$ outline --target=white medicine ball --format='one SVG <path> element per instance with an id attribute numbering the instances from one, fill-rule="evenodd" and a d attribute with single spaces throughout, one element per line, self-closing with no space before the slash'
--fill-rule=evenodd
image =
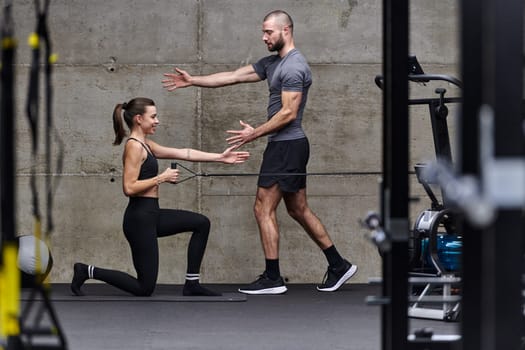
<path id="1" fill-rule="evenodd" d="M 44 242 L 31 235 L 19 236 L 18 265 L 20 270 L 28 274 L 33 275 L 37 274 L 37 266 L 39 266 L 40 273 L 43 275 L 47 275 L 51 269 L 53 261 L 49 248 Z M 40 255 L 40 263 L 37 262 L 37 255 Z M 39 251 L 37 254 L 37 247 Z"/>

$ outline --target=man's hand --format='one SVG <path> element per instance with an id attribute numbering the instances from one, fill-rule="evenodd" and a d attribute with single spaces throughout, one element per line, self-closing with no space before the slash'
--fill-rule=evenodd
<path id="1" fill-rule="evenodd" d="M 173 91 L 177 88 L 183 88 L 192 85 L 191 81 L 192 77 L 185 71 L 178 68 L 175 68 L 176 73 L 165 73 L 164 76 L 166 77 L 163 81 L 162 79 L 163 87 L 169 91 Z"/>
<path id="2" fill-rule="evenodd" d="M 241 119 L 240 123 L 243 128 L 242 130 L 228 130 L 225 132 L 235 135 L 225 139 L 230 145 L 234 144 L 236 149 L 246 143 L 253 141 L 256 137 L 254 131 L 255 129 L 251 126 L 249 124 L 245 123 Z"/>

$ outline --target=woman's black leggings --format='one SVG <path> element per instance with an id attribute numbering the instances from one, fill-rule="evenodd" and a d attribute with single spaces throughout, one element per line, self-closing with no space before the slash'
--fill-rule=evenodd
<path id="1" fill-rule="evenodd" d="M 148 296 L 152 294 L 156 284 L 158 273 L 159 260 L 158 243 L 157 238 L 184 232 L 192 232 L 187 254 L 187 273 L 198 274 L 206 247 L 210 228 L 210 221 L 206 216 L 189 211 L 169 209 L 159 209 L 158 198 L 138 197 L 131 197 L 125 212 L 123 222 L 123 230 L 126 238 L 130 245 L 134 266 L 137 273 L 137 278 L 123 272 L 95 267 L 93 277 L 137 296 Z"/>

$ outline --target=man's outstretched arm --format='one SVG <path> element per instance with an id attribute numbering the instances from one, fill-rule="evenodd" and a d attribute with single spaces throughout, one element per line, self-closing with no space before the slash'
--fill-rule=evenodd
<path id="1" fill-rule="evenodd" d="M 256 82 L 261 80 L 259 76 L 256 73 L 252 65 L 248 65 L 232 71 L 221 72 L 208 75 L 198 76 L 193 76 L 181 69 L 175 67 L 175 73 L 164 73 L 165 78 L 162 82 L 164 87 L 169 91 L 190 86 L 208 87 L 211 88 L 219 87 L 241 83 Z"/>

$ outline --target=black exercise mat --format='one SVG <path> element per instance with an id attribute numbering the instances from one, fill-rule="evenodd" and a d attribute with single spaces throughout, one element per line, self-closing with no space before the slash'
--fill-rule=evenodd
<path id="1" fill-rule="evenodd" d="M 152 296 L 146 297 L 140 297 L 131 295 L 111 286 L 103 284 L 88 283 L 83 286 L 82 289 L 86 296 L 78 296 L 72 295 L 68 284 L 52 284 L 50 287 L 50 297 L 51 301 L 64 302 L 117 302 L 121 301 L 128 302 L 136 301 L 145 302 L 242 302 L 247 300 L 246 295 L 238 292 L 224 291 L 211 287 L 209 288 L 222 293 L 222 296 L 182 296 L 182 285 L 158 285 L 155 290 Z M 22 289 L 21 296 L 21 301 L 29 301 L 31 297 L 31 289 Z M 33 293 L 33 300 L 39 300 L 43 297 L 38 293 Z"/>

